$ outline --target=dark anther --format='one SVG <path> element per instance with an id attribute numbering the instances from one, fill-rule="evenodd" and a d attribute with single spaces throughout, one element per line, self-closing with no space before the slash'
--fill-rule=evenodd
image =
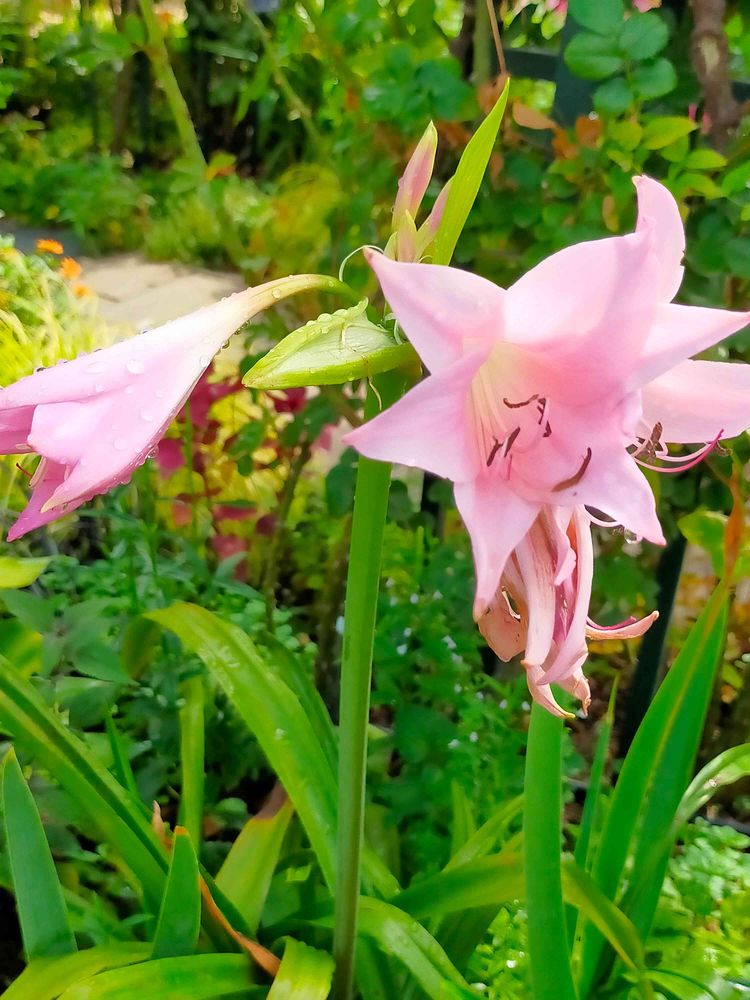
<path id="1" fill-rule="evenodd" d="M 552 488 L 552 492 L 558 492 L 576 485 L 581 480 L 587 469 L 592 457 L 592 451 L 589 446 L 581 466 L 575 474 L 569 478 L 562 481 Z"/>
<path id="2" fill-rule="evenodd" d="M 540 397 L 537 403 L 539 414 L 538 422 L 541 426 L 541 424 L 546 412 L 546 407 L 547 401 L 546 397 Z"/>
<path id="3" fill-rule="evenodd" d="M 546 423 L 545 429 L 543 434 L 543 438 L 548 438 L 552 433 L 552 429 L 550 424 L 548 420 Z"/>
<path id="4" fill-rule="evenodd" d="M 528 405 L 539 398 L 538 394 L 533 394 L 535 395 L 530 396 L 527 400 L 515 403 L 511 402 L 506 398 L 503 398 L 503 403 L 509 408 L 515 409 L 516 408 L 520 408 Z"/>
<path id="5" fill-rule="evenodd" d="M 21 466 L 20 463 L 16 463 L 16 468 L 25 476 L 29 479 L 32 479 L 32 474 Z"/>
<path id="6" fill-rule="evenodd" d="M 496 455 L 502 444 L 497 438 L 493 438 L 494 444 L 487 458 L 486 465 L 490 467 Z"/>
<path id="7" fill-rule="evenodd" d="M 520 425 L 514 429 L 511 433 L 506 440 L 503 455 L 507 457 L 514 443 L 521 431 Z"/>

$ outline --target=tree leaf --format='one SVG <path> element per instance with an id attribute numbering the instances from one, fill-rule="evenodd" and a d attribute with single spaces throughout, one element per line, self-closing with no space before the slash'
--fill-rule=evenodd
<path id="1" fill-rule="evenodd" d="M 603 35 L 610 35 L 618 30 L 622 25 L 625 11 L 623 0 L 570 0 L 569 8 L 571 18 L 581 27 Z"/>
<path id="2" fill-rule="evenodd" d="M 565 49 L 564 60 L 571 72 L 584 79 L 598 80 L 607 78 L 623 70 L 624 62 L 618 51 L 614 37 L 587 33 L 580 33 L 573 36 Z"/>
<path id="3" fill-rule="evenodd" d="M 182 827 L 175 827 L 169 871 L 153 943 L 152 958 L 157 959 L 177 957 L 194 954 L 200 929 L 201 911 L 200 877 L 197 858 L 189 834 Z"/>
<path id="4" fill-rule="evenodd" d="M 656 12 L 650 11 L 645 13 L 633 14 L 626 20 L 622 24 L 618 40 L 620 48 L 627 57 L 634 61 L 642 61 L 657 55 L 666 45 L 669 39 L 669 31 L 663 19 Z"/>
<path id="5" fill-rule="evenodd" d="M 37 808 L 12 748 L 6 755 L 3 763 L 2 780 L 3 813 L 10 866 L 26 961 L 68 954 L 77 951 L 56 869 Z"/>
<path id="6" fill-rule="evenodd" d="M 474 203 L 491 156 L 508 99 L 509 83 L 507 83 L 493 108 L 471 138 L 462 155 L 452 181 L 439 227 L 435 239 L 432 259 L 435 264 L 446 265 L 450 263 L 456 245 Z"/>

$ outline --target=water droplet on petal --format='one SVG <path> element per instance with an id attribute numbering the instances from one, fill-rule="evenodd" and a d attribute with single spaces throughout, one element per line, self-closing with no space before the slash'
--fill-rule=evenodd
<path id="1" fill-rule="evenodd" d="M 144 409 L 140 411 L 140 417 L 143 421 L 148 422 L 153 421 L 154 417 L 153 413 L 150 410 Z"/>
<path id="2" fill-rule="evenodd" d="M 202 368 L 207 367 L 211 361 L 211 357 L 208 355 L 201 355 L 199 358 L 199 363 Z"/>
<path id="3" fill-rule="evenodd" d="M 90 374 L 96 374 L 101 373 L 106 370 L 106 365 L 100 361 L 96 361 L 88 365 L 86 371 Z"/>
<path id="4" fill-rule="evenodd" d="M 126 363 L 126 368 L 129 373 L 137 375 L 142 373 L 145 369 L 143 362 L 135 358 L 131 358 Z"/>
<path id="5" fill-rule="evenodd" d="M 276 300 L 279 300 L 282 296 L 281 290 L 275 288 L 272 292 L 272 298 Z"/>

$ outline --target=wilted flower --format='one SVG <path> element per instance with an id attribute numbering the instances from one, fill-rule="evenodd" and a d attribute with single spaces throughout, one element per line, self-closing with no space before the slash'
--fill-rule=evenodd
<path id="1" fill-rule="evenodd" d="M 0 454 L 38 453 L 41 459 L 31 481 L 33 490 L 28 504 L 7 535 L 10 541 L 76 508 L 95 495 L 127 480 L 134 470 L 151 453 L 215 355 L 231 335 L 254 315 L 288 295 L 329 283 L 328 279 L 305 274 L 275 281 L 235 294 L 186 316 L 102 350 L 35 373 L 0 391 Z"/>
<path id="2" fill-rule="evenodd" d="M 591 519 L 583 507 L 545 506 L 507 561 L 495 596 L 478 623 L 479 629 L 498 657 L 506 661 L 522 652 L 531 696 L 555 715 L 565 715 L 552 694 L 549 684 L 556 682 L 580 700 L 586 712 L 590 699 L 589 685 L 581 669 L 588 653 L 586 639 L 621 639 L 642 635 L 659 615 L 655 612 L 639 621 L 634 618 L 615 626 L 601 627 L 588 618 L 593 572 L 593 550 L 591 536 Z"/>
<path id="3" fill-rule="evenodd" d="M 394 314 L 431 374 L 384 413 L 347 435 L 346 440 L 368 457 L 420 467 L 454 481 L 456 502 L 471 535 L 477 576 L 474 616 L 479 619 L 493 599 L 508 558 L 528 532 L 544 506 L 591 507 L 636 536 L 664 543 L 652 492 L 638 464 L 675 471 L 701 458 L 723 436 L 737 435 L 750 424 L 750 367 L 740 364 L 685 360 L 748 324 L 750 314 L 671 304 L 683 277 L 684 231 L 676 202 L 666 188 L 647 177 L 636 178 L 640 213 L 635 233 L 575 245 L 548 257 L 507 290 L 456 268 L 393 261 L 373 252 L 368 256 Z M 684 463 L 667 455 L 665 442 L 708 442 Z"/>

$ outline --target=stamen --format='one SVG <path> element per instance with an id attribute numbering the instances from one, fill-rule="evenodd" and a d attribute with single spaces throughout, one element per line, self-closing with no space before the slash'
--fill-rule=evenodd
<path id="1" fill-rule="evenodd" d="M 668 468 L 648 463 L 636 458 L 636 462 L 643 468 L 667 474 L 677 474 L 686 471 L 700 463 L 717 445 L 723 433 L 723 427 L 714 440 L 708 443 L 697 451 L 686 456 L 662 456 L 661 461 L 675 464 L 676 468 Z"/>
<path id="2" fill-rule="evenodd" d="M 544 432 L 542 436 L 544 438 L 550 437 L 552 433 L 552 429 L 550 424 L 548 420 L 546 423 Z"/>
<path id="3" fill-rule="evenodd" d="M 507 457 L 515 441 L 518 437 L 521 431 L 521 427 L 519 426 L 512 431 L 506 440 L 504 449 L 503 454 L 504 457 Z"/>
<path id="4" fill-rule="evenodd" d="M 33 478 L 32 477 L 32 473 L 28 470 L 22 467 L 20 463 L 15 463 L 17 469 L 25 476 L 29 479 Z"/>
<path id="5" fill-rule="evenodd" d="M 510 402 L 507 398 L 503 398 L 503 402 L 506 407 L 513 409 L 520 408 L 524 407 L 528 405 L 539 398 L 538 394 L 534 394 L 526 400 L 516 403 Z"/>
<path id="6" fill-rule="evenodd" d="M 487 467 L 490 467 L 497 453 L 503 444 L 497 438 L 493 438 L 494 442 L 493 446 L 487 458 L 486 463 Z"/>
<path id="7" fill-rule="evenodd" d="M 586 455 L 578 471 L 572 476 L 560 482 L 552 488 L 552 492 L 559 492 L 563 490 L 576 485 L 583 477 L 587 469 L 592 457 L 592 450 L 589 446 L 586 451 Z"/>

